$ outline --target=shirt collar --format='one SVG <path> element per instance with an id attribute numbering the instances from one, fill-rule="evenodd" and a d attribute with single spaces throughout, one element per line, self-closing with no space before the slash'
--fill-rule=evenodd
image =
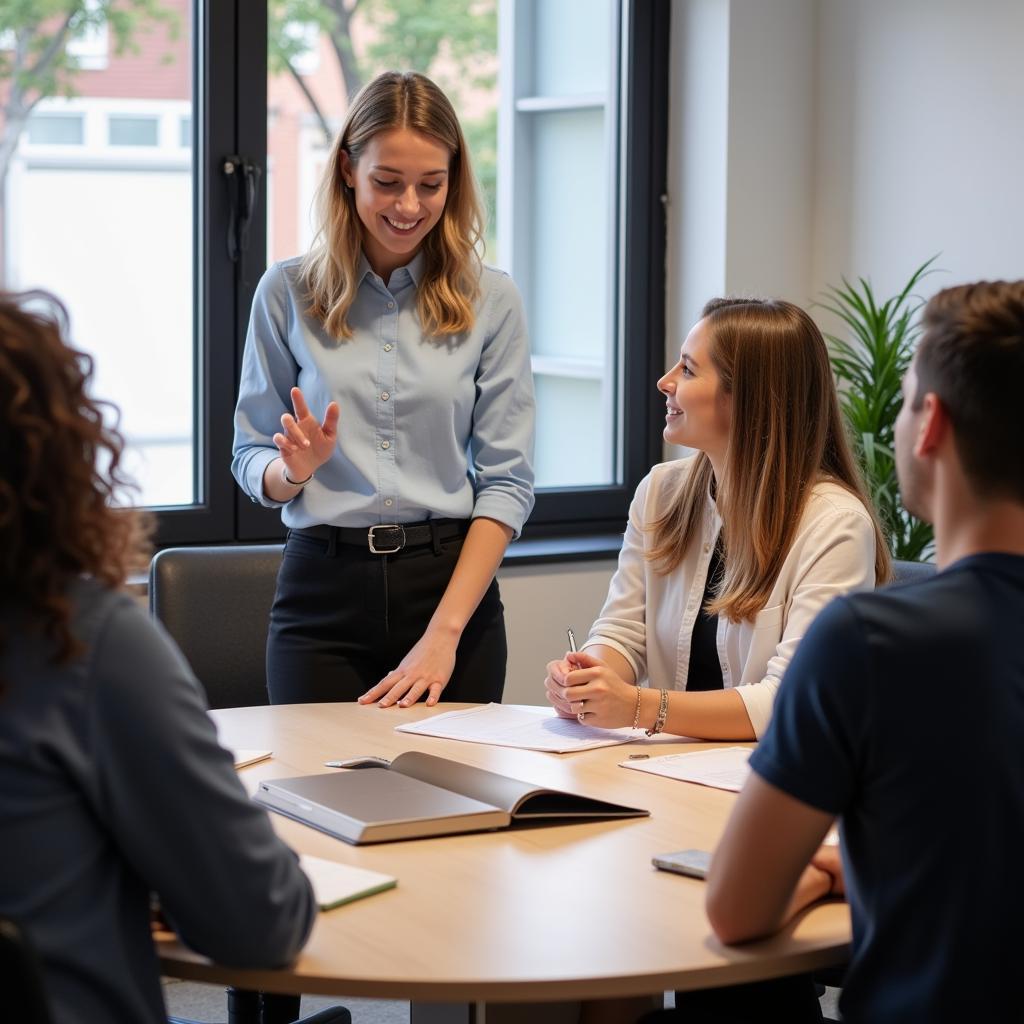
<path id="1" fill-rule="evenodd" d="M 396 268 L 392 275 L 392 280 L 396 289 L 404 284 L 403 276 L 407 274 L 413 285 L 418 288 L 423 278 L 425 269 L 425 258 L 421 249 L 409 263 L 402 267 Z M 369 275 L 376 276 L 364 253 L 361 251 L 357 271 L 357 280 L 361 283 Z"/>

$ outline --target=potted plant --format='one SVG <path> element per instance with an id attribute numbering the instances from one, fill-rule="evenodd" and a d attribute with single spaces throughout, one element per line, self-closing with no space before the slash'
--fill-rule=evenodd
<path id="1" fill-rule="evenodd" d="M 825 291 L 825 300 L 817 304 L 843 320 L 851 332 L 848 339 L 825 333 L 831 347 L 831 362 L 839 388 L 840 403 L 861 469 L 895 558 L 916 561 L 930 557 L 933 539 L 932 527 L 908 512 L 900 500 L 894 454 L 894 424 L 902 402 L 901 381 L 911 361 L 920 330 L 916 317 L 924 301 L 911 292 L 922 278 L 933 271 L 934 256 L 918 267 L 899 293 L 879 303 L 868 280 L 860 277 L 855 285 L 842 277 L 842 287 L 828 286 Z"/>

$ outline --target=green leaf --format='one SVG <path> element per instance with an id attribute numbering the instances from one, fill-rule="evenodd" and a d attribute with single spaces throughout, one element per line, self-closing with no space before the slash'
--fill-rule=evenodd
<path id="1" fill-rule="evenodd" d="M 841 276 L 841 286 L 828 285 L 816 306 L 839 318 L 849 331 L 848 337 L 826 334 L 832 367 L 839 389 L 840 405 L 867 488 L 895 557 L 917 560 L 929 555 L 934 545 L 931 526 L 908 513 L 900 499 L 893 446 L 895 421 L 902 404 L 902 380 L 911 361 L 920 331 L 918 317 L 924 301 L 913 292 L 923 277 L 935 272 L 936 254 L 917 267 L 896 295 L 881 299 L 876 296 L 868 277 L 858 276 L 855 283 Z"/>

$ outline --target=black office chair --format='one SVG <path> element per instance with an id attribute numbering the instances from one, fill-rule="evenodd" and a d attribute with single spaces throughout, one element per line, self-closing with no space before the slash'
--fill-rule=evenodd
<path id="1" fill-rule="evenodd" d="M 26 935 L 16 923 L 6 918 L 0 918 L 0 990 L 2 994 L 4 1018 L 22 1024 L 52 1024 L 48 1009 L 44 982 L 39 961 Z"/>
<path id="2" fill-rule="evenodd" d="M 283 545 L 244 545 L 240 546 L 201 546 L 163 549 L 152 559 L 149 576 L 149 607 L 180 648 L 206 692 L 210 708 L 267 705 L 265 654 L 270 611 L 283 550 Z M 228 989 L 228 1024 L 291 1024 L 299 1014 L 299 997 Z M 348 1009 L 331 1007 L 303 1020 L 302 1024 L 347 1024 L 351 1019 Z M 191 1024 L 174 1017 L 171 1024 Z"/>
<path id="3" fill-rule="evenodd" d="M 149 608 L 177 643 L 205 689 L 210 708 L 267 705 L 265 658 L 269 616 L 283 550 L 281 545 L 172 547 L 159 552 L 151 561 L 149 577 Z"/>

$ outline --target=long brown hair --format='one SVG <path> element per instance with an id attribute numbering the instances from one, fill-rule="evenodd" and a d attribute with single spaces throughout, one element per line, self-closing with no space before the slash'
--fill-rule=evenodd
<path id="1" fill-rule="evenodd" d="M 712 299 L 702 311 L 710 339 L 709 351 L 724 393 L 732 396 L 731 428 L 722 480 L 715 481 L 709 457 L 701 451 L 667 512 L 650 525 L 654 541 L 648 557 L 663 574 L 677 567 L 700 529 L 710 487 L 714 480 L 727 554 L 722 585 L 707 610 L 733 621 L 752 620 L 766 604 L 792 542 L 812 486 L 823 478 L 841 485 L 861 500 L 875 527 L 875 581 L 888 581 L 892 570 L 887 546 L 846 437 L 825 342 L 813 320 L 801 308 L 782 300 Z"/>
<path id="2" fill-rule="evenodd" d="M 418 289 L 417 310 L 422 328 L 430 335 L 449 335 L 466 331 L 473 327 L 481 266 L 479 250 L 483 233 L 483 213 L 466 143 L 458 118 L 445 94 L 426 76 L 413 72 L 385 72 L 366 85 L 353 100 L 344 125 L 332 147 L 317 193 L 318 233 L 301 269 L 310 295 L 309 314 L 322 322 L 332 338 L 350 338 L 352 333 L 347 317 L 358 288 L 357 274 L 365 230 L 357 212 L 354 193 L 345 183 L 341 158 L 344 151 L 355 165 L 370 140 L 380 132 L 401 128 L 411 129 L 444 145 L 450 153 L 449 188 L 442 219 L 425 237 L 422 247 L 426 268 Z"/>
<path id="3" fill-rule="evenodd" d="M 79 575 L 88 574 L 110 587 L 122 586 L 130 569 L 145 564 L 149 519 L 134 510 L 113 508 L 114 493 L 128 484 L 119 469 L 124 443 L 117 431 L 104 424 L 103 405 L 86 394 L 92 371 L 92 358 L 65 345 L 68 314 L 56 298 L 40 291 L 21 294 L 0 293 L 0 606 L 21 611 L 55 644 L 55 659 L 63 662 L 79 652 L 70 628 L 72 610 L 67 587 Z"/>

